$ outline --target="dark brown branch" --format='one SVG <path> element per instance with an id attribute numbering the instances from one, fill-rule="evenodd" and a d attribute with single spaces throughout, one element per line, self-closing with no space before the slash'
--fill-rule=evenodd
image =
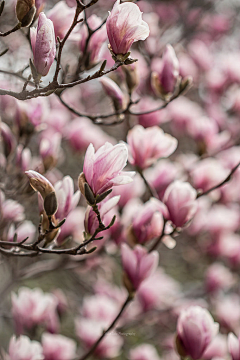
<path id="1" fill-rule="evenodd" d="M 15 32 L 21 28 L 21 22 L 19 22 L 15 27 L 8 31 L 4 33 L 0 33 L 0 37 L 5 37 L 14 32 Z"/>

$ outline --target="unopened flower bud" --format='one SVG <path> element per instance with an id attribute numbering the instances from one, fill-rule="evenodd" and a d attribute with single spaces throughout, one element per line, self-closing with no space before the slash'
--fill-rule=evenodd
<path id="1" fill-rule="evenodd" d="M 56 212 L 58 207 L 56 195 L 55 191 L 50 193 L 45 197 L 44 202 L 44 208 L 47 215 L 50 216 L 54 215 Z"/>
<path id="2" fill-rule="evenodd" d="M 121 110 L 124 108 L 125 99 L 122 91 L 120 88 L 114 81 L 107 77 L 102 77 L 100 80 L 101 83 L 105 92 L 112 100 L 116 111 Z"/>
<path id="3" fill-rule="evenodd" d="M 78 181 L 78 185 L 81 192 L 85 197 L 85 195 L 84 184 L 86 183 L 86 179 L 84 173 L 82 172 L 79 176 Z"/>
<path id="4" fill-rule="evenodd" d="M 22 28 L 23 27 L 27 27 L 30 26 L 34 17 L 36 12 L 35 1 L 36 0 L 18 0 L 16 6 L 16 14 L 18 19 L 21 23 Z"/>
<path id="5" fill-rule="evenodd" d="M 29 179 L 30 184 L 34 190 L 39 192 L 44 200 L 45 200 L 46 197 L 53 192 L 55 192 L 55 190 L 52 184 L 42 175 L 35 171 L 31 170 L 25 172 Z"/>

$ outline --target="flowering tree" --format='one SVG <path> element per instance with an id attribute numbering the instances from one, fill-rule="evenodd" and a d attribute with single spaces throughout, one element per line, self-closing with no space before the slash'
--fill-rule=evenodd
<path id="1" fill-rule="evenodd" d="M 91 359 L 170 360 L 240 360 L 240 305 L 238 288 L 240 257 L 240 161 L 239 90 L 240 76 L 238 62 L 240 57 L 235 13 L 240 10 L 239 4 L 234 2 L 192 1 L 65 0 L 59 1 L 29 0 L 1 0 L 0 5 L 1 50 L 0 81 L 1 140 L 0 145 L 0 267 L 2 276 L 0 282 L 1 303 L 0 308 L 0 356 L 5 360 L 80 360 Z"/>

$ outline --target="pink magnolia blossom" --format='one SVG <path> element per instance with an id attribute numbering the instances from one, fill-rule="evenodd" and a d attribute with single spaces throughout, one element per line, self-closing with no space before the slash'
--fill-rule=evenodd
<path id="1" fill-rule="evenodd" d="M 167 275 L 162 268 L 158 268 L 155 273 L 143 282 L 140 286 L 137 293 L 137 298 L 141 305 L 143 311 L 146 312 L 153 309 L 163 309 L 168 308 L 176 303 L 174 302 L 179 298 L 180 294 L 180 287 L 176 280 Z"/>
<path id="2" fill-rule="evenodd" d="M 76 322 L 76 333 L 83 343 L 85 347 L 89 350 L 95 343 L 102 334 L 106 326 L 106 321 L 98 321 L 91 319 L 83 318 L 79 318 Z M 119 355 L 121 348 L 123 344 L 123 338 L 116 333 L 112 334 L 108 333 L 100 343 L 94 353 L 98 358 L 108 358 L 112 359 Z"/>
<path id="3" fill-rule="evenodd" d="M 228 348 L 232 358 L 232 360 L 240 360 L 240 342 L 239 338 L 238 338 L 232 333 L 231 332 L 228 336 Z"/>
<path id="4" fill-rule="evenodd" d="M 92 65 L 96 64 L 99 58 L 99 54 L 102 47 L 102 46 L 107 38 L 106 25 L 104 25 L 92 35 L 89 41 L 87 51 L 89 52 L 90 56 L 89 60 Z M 84 53 L 87 39 L 88 37 L 88 31 L 87 27 L 84 23 L 80 30 L 79 29 L 80 40 L 79 44 L 81 52 Z M 102 19 L 94 14 L 89 17 L 87 21 L 89 26 L 93 31 L 99 27 L 102 23 Z"/>
<path id="5" fill-rule="evenodd" d="M 57 219 L 63 220 L 61 219 L 66 218 L 71 211 L 76 208 L 80 198 L 80 192 L 79 190 L 74 193 L 74 186 L 73 179 L 69 176 L 65 176 L 62 180 L 57 182 L 54 186 L 56 194 L 58 205 L 58 209 L 55 215 Z"/>
<path id="6" fill-rule="evenodd" d="M 166 47 L 162 60 L 161 68 L 156 72 L 152 72 L 152 85 L 156 93 L 160 95 L 173 94 L 175 90 L 179 76 L 179 63 L 174 50 L 172 46 L 168 44 Z"/>
<path id="7" fill-rule="evenodd" d="M 79 242 L 79 243 L 83 241 L 84 222 L 85 212 L 85 208 L 81 207 L 77 207 L 71 211 L 68 215 L 64 224 L 61 226 L 61 230 L 56 240 L 57 244 L 60 245 L 64 242 L 67 238 L 72 237 L 74 241 Z"/>
<path id="8" fill-rule="evenodd" d="M 144 172 L 146 178 L 149 183 L 156 191 L 160 200 L 162 200 L 164 196 L 164 194 L 168 186 L 180 175 L 181 171 L 181 167 L 176 163 L 171 162 L 168 160 L 161 160 L 154 166 L 148 169 Z"/>
<path id="9" fill-rule="evenodd" d="M 99 224 L 96 213 L 92 210 L 92 207 L 88 206 L 87 211 L 86 209 L 84 224 L 85 228 L 85 232 L 88 234 L 93 235 L 96 230 L 99 226 Z M 107 200 L 103 200 L 98 206 L 102 222 L 105 223 L 105 217 L 117 204 L 119 200 L 120 196 L 115 196 Z M 106 226 L 109 225 L 108 223 L 104 225 Z M 110 220 L 109 222 L 111 222 L 111 218 Z"/>
<path id="10" fill-rule="evenodd" d="M 161 111 L 150 112 L 149 114 L 144 114 L 144 112 L 150 111 L 159 107 L 159 103 L 155 100 L 152 98 L 145 96 L 146 97 L 143 96 L 140 101 L 134 109 L 136 108 L 138 113 L 140 113 L 140 115 L 138 115 L 138 123 L 144 127 L 145 128 L 162 124 L 163 123 L 167 122 L 167 114 L 166 110 L 162 109 Z"/>
<path id="11" fill-rule="evenodd" d="M 70 27 L 74 18 L 75 11 L 76 10 L 66 5 L 65 1 L 59 1 L 47 14 L 49 19 L 52 21 L 54 27 L 55 37 L 59 36 L 60 39 L 63 39 L 66 33 Z"/>
<path id="12" fill-rule="evenodd" d="M 103 193 L 111 188 L 116 185 L 123 185 L 132 182 L 132 177 L 134 176 L 134 172 L 122 172 L 122 170 L 125 166 L 127 162 L 128 154 L 128 150 L 125 144 L 118 144 L 114 146 L 110 143 L 106 143 L 95 152 L 95 150 L 92 144 L 90 144 L 87 150 L 84 161 L 83 171 L 87 182 L 90 187 L 95 195 Z"/>
<path id="13" fill-rule="evenodd" d="M 220 263 L 214 263 L 207 269 L 205 281 L 205 286 L 208 292 L 215 292 L 221 290 L 226 290 L 230 288 L 234 283 L 234 277 L 230 270 Z"/>
<path id="14" fill-rule="evenodd" d="M 167 209 L 164 204 L 154 198 L 152 198 L 144 204 L 134 216 L 132 224 L 132 228 L 135 239 L 137 243 L 143 244 L 148 241 L 150 241 L 157 237 L 162 233 L 164 221 L 163 219 L 163 215 L 167 216 Z"/>
<path id="15" fill-rule="evenodd" d="M 6 221 L 14 221 L 18 222 L 24 220 L 25 216 L 24 211 L 24 207 L 16 201 L 11 199 L 4 200 L 6 199 L 1 191 L 1 204 L 0 202 L 1 208 L 1 212 L 2 218 Z"/>
<path id="16" fill-rule="evenodd" d="M 130 350 L 129 357 L 130 360 L 160 360 L 160 359 L 154 346 L 149 344 L 142 344 Z"/>
<path id="17" fill-rule="evenodd" d="M 128 132 L 127 140 L 129 147 L 129 162 L 134 165 L 139 167 L 140 169 L 144 169 L 152 165 L 157 159 L 170 156 L 176 149 L 177 145 L 177 140 L 169 134 L 165 134 L 162 129 L 157 127 L 153 127 L 145 129 L 140 125 L 136 125 L 135 127 Z"/>
<path id="18" fill-rule="evenodd" d="M 124 95 L 122 91 L 119 87 L 114 81 L 107 77 L 103 77 L 98 81 L 100 81 L 106 94 L 111 98 L 114 104 L 114 106 L 116 110 L 120 110 L 124 108 Z"/>
<path id="19" fill-rule="evenodd" d="M 146 249 L 138 244 L 132 251 L 127 244 L 122 244 L 121 248 L 121 252 L 123 269 L 132 285 L 134 290 L 137 290 L 142 282 L 146 279 L 150 277 L 156 269 L 158 265 L 158 259 L 159 257 L 157 252 L 155 251 L 148 253 Z"/>
<path id="20" fill-rule="evenodd" d="M 29 330 L 38 325 L 44 325 L 49 331 L 53 332 L 57 331 L 58 327 L 58 319 L 56 311 L 57 307 L 57 299 L 51 294 L 44 294 L 41 289 L 37 288 L 33 289 L 23 287 L 19 289 L 18 294 L 12 293 L 12 313 L 16 326 L 17 332 L 21 333 L 25 329 Z"/>
<path id="21" fill-rule="evenodd" d="M 120 3 L 120 0 L 117 0 L 112 10 L 109 14 L 106 24 L 107 32 L 109 40 L 113 53 L 117 55 L 120 54 L 127 54 L 133 42 L 140 40 L 145 40 L 149 35 L 149 28 L 147 23 L 142 20 L 142 14 L 139 8 L 136 4 L 128 2 Z"/>
<path id="22" fill-rule="evenodd" d="M 229 331 L 233 331 L 234 333 L 238 333 L 240 330 L 240 309 L 239 298 L 237 294 L 228 294 L 230 295 L 220 296 L 218 297 L 215 302 L 215 313 L 217 321 L 218 321 L 223 328 Z"/>
<path id="23" fill-rule="evenodd" d="M 67 138 L 69 141 L 72 148 L 76 151 L 86 151 L 86 150 L 91 142 L 96 150 L 97 149 L 104 145 L 107 142 L 111 143 L 115 143 L 115 139 L 106 134 L 99 126 L 95 125 L 88 118 L 82 117 L 80 118 L 76 118 L 71 122 L 71 126 L 66 128 Z"/>
<path id="24" fill-rule="evenodd" d="M 184 356 L 191 356 L 192 360 L 197 360 L 201 358 L 204 352 L 215 336 L 218 332 L 219 325 L 215 323 L 212 317 L 208 311 L 204 309 L 199 306 L 192 306 L 182 311 L 179 317 L 177 325 L 177 337 L 181 347 Z"/>
<path id="25" fill-rule="evenodd" d="M 62 335 L 46 333 L 45 332 L 42 336 L 42 346 L 43 350 L 44 360 L 71 360 L 75 358 L 76 356 L 76 344 L 73 340 L 66 337 Z"/>
<path id="26" fill-rule="evenodd" d="M 169 215 L 169 220 L 171 220 L 175 226 L 180 227 L 184 226 L 188 221 L 192 219 L 197 209 L 197 205 L 196 198 L 197 194 L 196 189 L 192 188 L 190 184 L 186 182 L 182 182 L 177 180 L 172 183 L 166 190 L 163 200 L 168 209 Z"/>
<path id="27" fill-rule="evenodd" d="M 226 358 L 227 356 L 227 338 L 226 336 L 219 333 L 220 334 L 217 334 L 206 349 L 202 357 L 203 360 L 214 360 L 218 358 Z"/>
<path id="28" fill-rule="evenodd" d="M 114 320 L 117 315 L 119 311 L 119 303 L 105 294 L 97 294 L 93 296 L 88 296 L 84 297 L 83 304 L 81 310 L 81 314 L 86 318 L 100 321 L 105 321 L 108 325 Z"/>
<path id="29" fill-rule="evenodd" d="M 47 75 L 54 60 L 56 52 L 56 47 L 54 29 L 52 21 L 46 17 L 44 13 L 40 13 L 38 20 L 38 25 L 37 29 L 32 27 L 31 26 L 30 31 L 31 43 L 33 52 L 34 60 L 34 64 L 38 73 L 42 76 L 46 76 Z"/>
<path id="30" fill-rule="evenodd" d="M 32 158 L 30 149 L 28 148 L 23 148 L 23 146 L 21 144 L 17 146 L 16 153 L 16 165 L 20 168 L 23 173 L 31 167 L 31 162 Z"/>
<path id="31" fill-rule="evenodd" d="M 31 221 L 23 221 L 16 229 L 15 227 L 12 223 L 10 226 L 7 235 L 7 240 L 9 241 L 13 241 L 14 235 L 16 232 L 17 236 L 17 242 L 21 242 L 22 241 L 26 238 L 28 237 L 27 243 L 28 242 L 32 242 L 32 241 L 34 238 L 36 232 L 36 228 Z"/>
<path id="32" fill-rule="evenodd" d="M 14 335 L 11 339 L 9 345 L 9 356 L 6 358 L 9 360 L 43 360 L 44 358 L 41 345 L 36 341 L 32 341 L 26 336 L 21 335 L 18 339 Z"/>
<path id="33" fill-rule="evenodd" d="M 61 134 L 55 132 L 53 133 L 49 132 L 48 134 L 49 135 L 42 138 L 40 143 L 39 152 L 41 157 L 46 171 L 56 166 L 59 156 L 61 153 L 61 141 L 62 139 Z"/>

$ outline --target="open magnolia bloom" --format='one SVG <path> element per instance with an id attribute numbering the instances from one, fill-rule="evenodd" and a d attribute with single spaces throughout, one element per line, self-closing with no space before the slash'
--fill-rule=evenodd
<path id="1" fill-rule="evenodd" d="M 133 43 L 139 40 L 145 40 L 149 35 L 149 28 L 147 23 L 142 20 L 142 13 L 137 5 L 133 3 L 127 2 L 120 4 L 120 0 L 117 0 L 112 10 L 109 14 L 106 24 L 107 32 L 112 52 L 116 55 L 121 54 L 127 54 L 130 48 Z"/>

